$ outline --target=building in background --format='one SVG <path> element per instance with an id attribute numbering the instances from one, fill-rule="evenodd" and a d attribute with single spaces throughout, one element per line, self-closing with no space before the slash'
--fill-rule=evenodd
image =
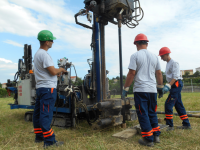
<path id="1" fill-rule="evenodd" d="M 193 75 L 193 69 L 189 70 L 180 70 L 180 74 L 183 75 L 185 75 L 186 72 L 189 72 L 189 75 Z"/>
<path id="2" fill-rule="evenodd" d="M 6 86 L 7 88 L 6 83 L 2 83 L 2 88 L 6 88 Z"/>
<path id="3" fill-rule="evenodd" d="M 71 76 L 71 81 L 74 82 L 76 81 L 76 76 Z"/>
<path id="4" fill-rule="evenodd" d="M 200 72 L 200 67 L 196 68 L 197 69 L 195 70 Z"/>

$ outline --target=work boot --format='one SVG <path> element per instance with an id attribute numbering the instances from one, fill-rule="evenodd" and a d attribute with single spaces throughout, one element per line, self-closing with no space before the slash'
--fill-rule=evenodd
<path id="1" fill-rule="evenodd" d="M 56 146 L 60 146 L 64 144 L 64 142 L 60 141 L 55 142 L 54 144 L 50 145 L 45 145 L 44 148 L 45 149 L 49 147 Z"/>
<path id="2" fill-rule="evenodd" d="M 169 127 L 165 130 L 167 131 L 171 131 L 174 130 L 174 127 Z"/>
<path id="3" fill-rule="evenodd" d="M 154 146 L 154 143 L 149 141 L 144 138 L 140 139 L 138 141 L 140 145 L 149 146 L 150 147 Z"/>
<path id="4" fill-rule="evenodd" d="M 178 126 L 177 129 L 192 129 L 191 126 Z"/>
<path id="5" fill-rule="evenodd" d="M 35 143 L 40 143 L 44 141 L 45 140 L 35 140 Z"/>
<path id="6" fill-rule="evenodd" d="M 159 136 L 154 135 L 154 142 L 156 143 L 160 143 L 160 139 Z"/>

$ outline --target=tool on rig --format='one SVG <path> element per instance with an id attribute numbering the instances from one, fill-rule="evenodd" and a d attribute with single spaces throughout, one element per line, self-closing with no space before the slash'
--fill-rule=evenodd
<path id="1" fill-rule="evenodd" d="M 65 68 L 68 72 L 58 77 L 57 94 L 57 98 L 54 109 L 54 118 L 52 123 L 53 125 L 69 127 L 69 126 L 76 127 L 76 120 L 86 118 L 89 125 L 95 124 L 101 127 L 109 125 L 125 125 L 125 120 L 133 120 L 137 119 L 135 110 L 130 110 L 134 104 L 134 98 L 127 98 L 123 99 L 119 98 L 110 99 L 109 91 L 109 87 L 107 75 L 110 71 L 106 70 L 105 57 L 105 26 L 109 22 L 113 24 L 118 25 L 119 41 L 120 78 L 121 92 L 122 93 L 123 82 L 122 59 L 121 25 L 126 25 L 130 28 L 135 28 L 143 17 L 143 11 L 138 0 L 84 0 L 85 9 L 81 9 L 75 16 L 75 22 L 79 25 L 92 30 L 92 40 L 91 44 L 92 54 L 92 58 L 87 60 L 89 65 L 89 69 L 83 80 L 83 84 L 81 86 L 77 86 L 72 82 L 70 78 L 73 66 L 76 74 L 75 66 L 64 57 L 64 58 L 58 60 L 58 66 Z M 10 104 L 11 109 L 23 108 L 26 109 L 34 109 L 35 99 L 36 98 L 35 89 L 34 71 L 32 71 L 32 55 L 31 46 L 25 44 L 24 49 L 24 55 L 23 59 L 20 59 L 18 65 L 18 70 L 15 76 L 14 82 L 11 84 L 8 83 L 8 89 L 14 88 L 16 95 L 14 104 Z M 78 16 L 83 16 L 84 14 L 89 22 L 93 21 L 93 25 L 91 26 L 78 22 Z M 32 111 L 28 111 L 25 115 L 25 120 L 30 121 L 32 120 Z"/>

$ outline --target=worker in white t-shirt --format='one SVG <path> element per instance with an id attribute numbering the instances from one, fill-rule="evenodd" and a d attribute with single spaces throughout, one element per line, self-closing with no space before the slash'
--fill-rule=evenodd
<path id="1" fill-rule="evenodd" d="M 141 128 L 141 133 L 143 138 L 138 141 L 141 145 L 149 146 L 153 146 L 155 144 L 152 142 L 159 143 L 160 141 L 159 136 L 161 132 L 160 133 L 160 128 L 158 125 L 157 115 L 156 111 L 157 107 L 157 91 L 156 84 L 157 86 L 156 80 L 156 78 L 160 89 L 161 88 L 163 88 L 163 79 L 160 64 L 158 57 L 154 54 L 147 50 L 148 42 L 149 42 L 145 34 L 138 34 L 135 38 L 134 42 L 135 46 L 136 44 L 137 52 L 132 55 L 131 54 L 130 63 L 128 68 L 129 70 L 124 87 L 124 89 L 122 93 L 122 98 L 124 98 L 129 89 L 129 87 L 133 81 L 134 79 L 134 83 L 133 90 L 134 94 L 135 106 Z"/>
<path id="2" fill-rule="evenodd" d="M 53 109 L 56 101 L 57 93 L 56 86 L 57 88 L 57 75 L 61 73 L 62 72 L 66 72 L 66 70 L 62 68 L 58 69 L 54 67 L 54 65 L 53 61 L 51 57 L 48 53 L 48 49 L 52 47 L 53 41 L 54 40 L 56 39 L 50 31 L 46 30 L 43 30 L 38 33 L 38 39 L 40 42 L 40 48 L 36 53 L 34 57 L 34 72 L 36 84 L 36 94 L 37 96 L 34 110 L 33 119 L 34 133 L 36 134 L 35 141 L 37 143 L 45 141 L 44 142 L 44 148 L 45 148 L 52 145 L 57 145 L 55 146 L 63 145 L 63 142 L 59 142 L 55 140 L 55 135 L 52 129 L 50 128 L 53 116 Z"/>
<path id="3" fill-rule="evenodd" d="M 163 90 L 163 94 L 167 93 L 168 91 L 170 92 L 167 99 L 165 103 L 165 108 L 166 124 L 169 125 L 167 131 L 174 130 L 173 123 L 173 106 L 175 106 L 175 108 L 179 115 L 181 119 L 182 120 L 183 120 L 182 124 L 183 126 L 176 127 L 179 129 L 191 129 L 190 123 L 181 99 L 181 92 L 183 85 L 182 78 L 180 75 L 179 63 L 172 59 L 171 58 L 169 54 L 171 53 L 170 49 L 168 47 L 164 47 L 160 49 L 159 54 L 159 55 L 163 61 L 166 61 L 167 63 L 165 74 L 166 74 L 166 79 L 168 83 L 164 86 Z"/>

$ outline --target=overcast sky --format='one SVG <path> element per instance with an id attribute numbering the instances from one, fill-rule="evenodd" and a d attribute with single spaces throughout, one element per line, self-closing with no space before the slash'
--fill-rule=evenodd
<path id="1" fill-rule="evenodd" d="M 9 79 L 13 80 L 18 67 L 18 61 L 23 55 L 23 50 L 24 44 L 32 45 L 33 57 L 39 47 L 39 43 L 37 39 L 38 32 L 42 30 L 50 30 L 58 40 L 55 40 L 52 48 L 48 52 L 54 61 L 55 68 L 57 66 L 57 60 L 64 57 L 68 58 L 75 66 L 79 77 L 83 78 L 89 68 L 87 63 L 87 59 L 92 57 L 92 52 L 90 47 L 92 31 L 75 24 L 74 14 L 76 14 L 79 10 L 84 8 L 83 0 L 16 0 L 0 0 L 0 82 L 5 83 Z M 137 34 L 142 33 L 146 34 L 149 40 L 148 50 L 158 55 L 160 48 L 167 46 L 172 50 L 171 57 L 175 60 L 179 62 L 181 70 L 186 70 L 193 69 L 195 73 L 197 67 L 200 67 L 200 50 L 198 45 L 200 37 L 200 0 L 140 0 L 144 13 L 144 18 L 135 29 L 131 29 L 125 26 L 122 26 L 123 71 L 124 76 L 128 71 L 128 66 L 131 55 L 136 52 L 136 48 L 133 44 L 134 39 Z M 118 27 L 110 23 L 105 28 L 106 64 L 106 69 L 109 70 L 108 78 L 119 76 L 119 64 L 118 31 Z M 80 16 L 79 20 L 90 25 L 85 16 Z M 162 69 L 162 71 L 165 71 L 166 62 L 160 60 Z"/>

